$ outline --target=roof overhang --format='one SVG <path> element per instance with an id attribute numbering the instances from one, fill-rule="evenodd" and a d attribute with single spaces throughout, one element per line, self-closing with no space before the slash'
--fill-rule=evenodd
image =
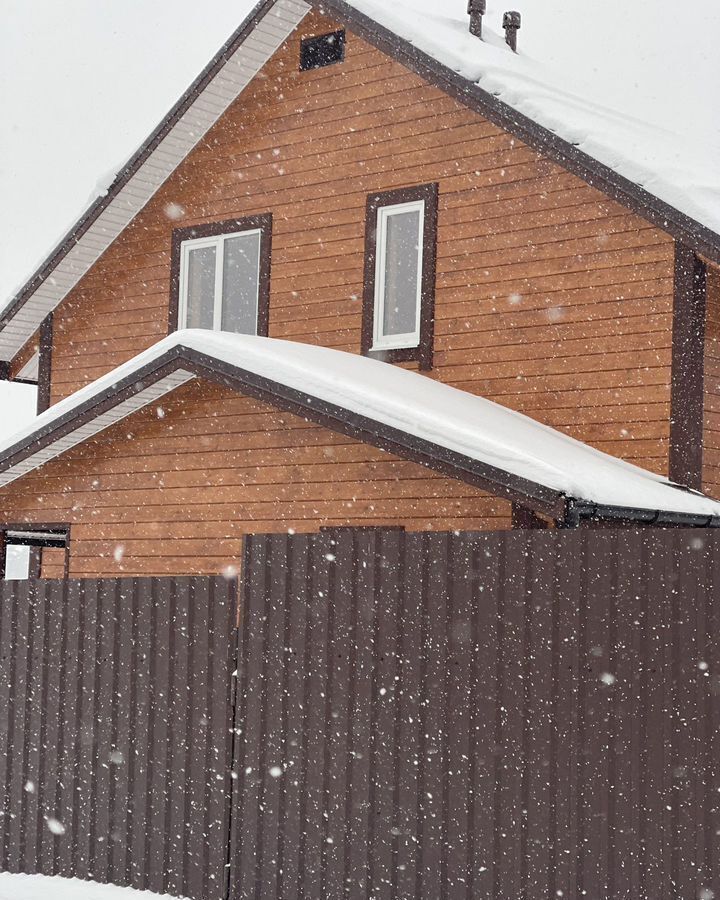
<path id="1" fill-rule="evenodd" d="M 190 331 L 173 334 L 137 357 L 46 411 L 8 447 L 0 450 L 0 487 L 6 486 L 196 378 L 214 382 L 310 421 L 532 510 L 570 527 L 585 519 L 671 525 L 720 526 L 720 504 L 681 489 L 496 404 L 406 370 L 339 351 L 271 339 Z M 643 482 L 648 480 L 680 501 L 677 509 L 634 508 L 630 505 L 604 504 L 591 497 L 570 497 L 556 486 L 518 473 L 524 471 L 552 471 L 554 460 L 539 463 L 533 435 L 541 441 L 544 434 L 595 461 L 621 467 Z M 507 447 L 506 436 L 489 434 L 497 415 L 513 418 L 525 432 L 515 441 L 520 450 Z M 427 436 L 433 432 L 445 438 L 448 429 L 439 412 L 447 410 L 456 418 L 458 440 L 445 443 Z M 479 434 L 485 459 L 454 449 L 467 439 L 471 447 Z M 429 418 L 430 423 L 413 430 L 425 401 L 416 399 L 432 393 Z M 401 398 L 402 406 L 416 404 L 406 421 L 398 420 L 391 398 Z M 290 355 L 303 366 L 306 377 L 298 380 L 291 366 L 281 364 Z M 514 459 L 508 469 L 488 462 L 488 458 Z M 517 469 L 518 456 L 526 454 L 530 467 Z M 364 400 L 366 384 L 356 376 L 366 371 L 368 402 Z M 354 398 L 346 388 L 352 379 Z M 236 342 L 228 354 L 228 342 Z"/>
<path id="2" fill-rule="evenodd" d="M 262 0 L 116 178 L 105 196 L 96 200 L 7 307 L 0 318 L 0 362 L 11 360 L 38 328 L 45 316 L 56 308 L 238 96 L 313 7 L 352 29 L 369 43 L 398 59 L 401 63 L 436 86 L 687 245 L 713 263 L 720 263 L 720 235 L 668 204 L 481 88 L 342 0 Z"/>

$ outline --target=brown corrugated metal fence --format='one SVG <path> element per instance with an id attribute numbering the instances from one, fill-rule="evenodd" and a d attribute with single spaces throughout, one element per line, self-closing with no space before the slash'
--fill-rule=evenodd
<path id="1" fill-rule="evenodd" d="M 720 583 L 718 536 L 711 532 L 528 532 L 458 535 L 338 530 L 321 534 L 248 538 L 240 660 L 231 858 L 232 900 L 455 898 L 625 898 L 655 900 L 720 896 L 718 866 L 719 681 L 717 587 Z"/>
<path id="2" fill-rule="evenodd" d="M 3 800 L 0 822 L 0 869 L 70 876 L 207 900 L 223 897 L 227 848 L 231 715 L 230 699 L 235 650 L 232 640 L 237 583 L 223 579 L 182 578 L 87 581 L 6 582 L 0 586 L 0 778 Z"/>
<path id="3" fill-rule="evenodd" d="M 720 537 L 709 531 L 522 532 L 455 535 L 343 529 L 319 534 L 250 537 L 245 547 L 242 627 L 234 629 L 235 582 L 208 578 L 9 583 L 0 586 L 0 866 L 4 869 L 76 876 L 206 900 L 224 898 L 228 860 L 231 900 L 387 900 L 599 898 L 657 900 L 720 897 L 718 868 L 720 716 L 717 589 L 720 584 Z M 239 658 L 237 694 L 230 692 L 236 652 Z"/>

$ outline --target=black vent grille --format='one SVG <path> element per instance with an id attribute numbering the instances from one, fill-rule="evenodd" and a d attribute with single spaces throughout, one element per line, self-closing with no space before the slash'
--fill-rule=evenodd
<path id="1" fill-rule="evenodd" d="M 345 56 L 346 35 L 344 30 L 339 30 L 328 34 L 304 39 L 301 44 L 300 70 L 305 71 L 319 68 L 342 62 Z"/>

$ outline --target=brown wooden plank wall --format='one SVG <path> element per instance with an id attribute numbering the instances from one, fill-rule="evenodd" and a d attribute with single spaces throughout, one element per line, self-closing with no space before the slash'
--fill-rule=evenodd
<path id="1" fill-rule="evenodd" d="M 231 898 L 400 900 L 529 898 L 668 900 L 719 896 L 720 868 L 717 846 L 720 806 L 717 584 L 720 577 L 720 536 L 709 532 L 533 532 L 471 535 L 330 532 L 319 536 L 259 536 L 249 539 L 240 650 L 238 717 L 243 729 L 235 757 Z"/>
<path id="2" fill-rule="evenodd" d="M 235 663 L 232 638 L 238 585 L 233 579 L 171 579 L 0 582 L 0 869 L 12 872 L 41 873 L 105 882 L 200 900 L 224 899 L 224 880 L 227 849 L 231 714 L 230 685 Z"/>
<path id="3" fill-rule="evenodd" d="M 303 74 L 298 71 L 300 36 L 331 30 L 335 25 L 313 14 L 66 300 L 55 317 L 53 400 L 59 399 L 143 349 L 167 332 L 171 228 L 270 211 L 274 216 L 270 335 L 359 352 L 365 199 L 372 192 L 437 180 L 440 187 L 436 362 L 432 376 L 523 411 L 606 450 L 661 472 L 667 471 L 673 254 L 671 238 L 522 144 L 351 34 L 345 63 Z"/>
<path id="4" fill-rule="evenodd" d="M 703 451 L 703 490 L 714 497 L 720 498 L 720 269 L 707 265 L 707 311 L 705 349 L 704 394 L 705 401 Z"/>
<path id="5" fill-rule="evenodd" d="M 216 574 L 240 565 L 243 535 L 257 532 L 317 531 L 321 525 L 401 525 L 413 530 L 509 528 L 510 505 L 463 483 L 434 474 L 421 467 L 219 387 L 195 381 L 88 442 L 0 491 L 0 506 L 7 521 L 51 521 L 71 523 L 70 574 L 74 578 L 121 575 Z M 62 575 L 56 568 L 45 570 L 45 574 Z"/>

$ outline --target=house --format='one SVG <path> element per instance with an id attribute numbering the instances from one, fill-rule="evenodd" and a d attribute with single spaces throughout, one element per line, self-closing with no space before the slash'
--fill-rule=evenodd
<path id="1" fill-rule="evenodd" d="M 720 523 L 720 428 L 716 406 L 720 373 L 720 238 L 713 216 L 700 216 L 672 190 L 650 193 L 620 171 L 484 90 L 457 59 L 478 46 L 467 19 L 449 54 L 431 19 L 370 18 L 366 2 L 264 0 L 142 147 L 7 307 L 0 319 L 0 365 L 5 379 L 38 381 L 40 417 L 0 450 L 0 523 L 5 544 L 35 547 L 33 573 L 48 577 L 218 573 L 239 566 L 244 535 L 349 526 L 390 526 L 434 531 L 549 527 L 714 526 Z"/>

